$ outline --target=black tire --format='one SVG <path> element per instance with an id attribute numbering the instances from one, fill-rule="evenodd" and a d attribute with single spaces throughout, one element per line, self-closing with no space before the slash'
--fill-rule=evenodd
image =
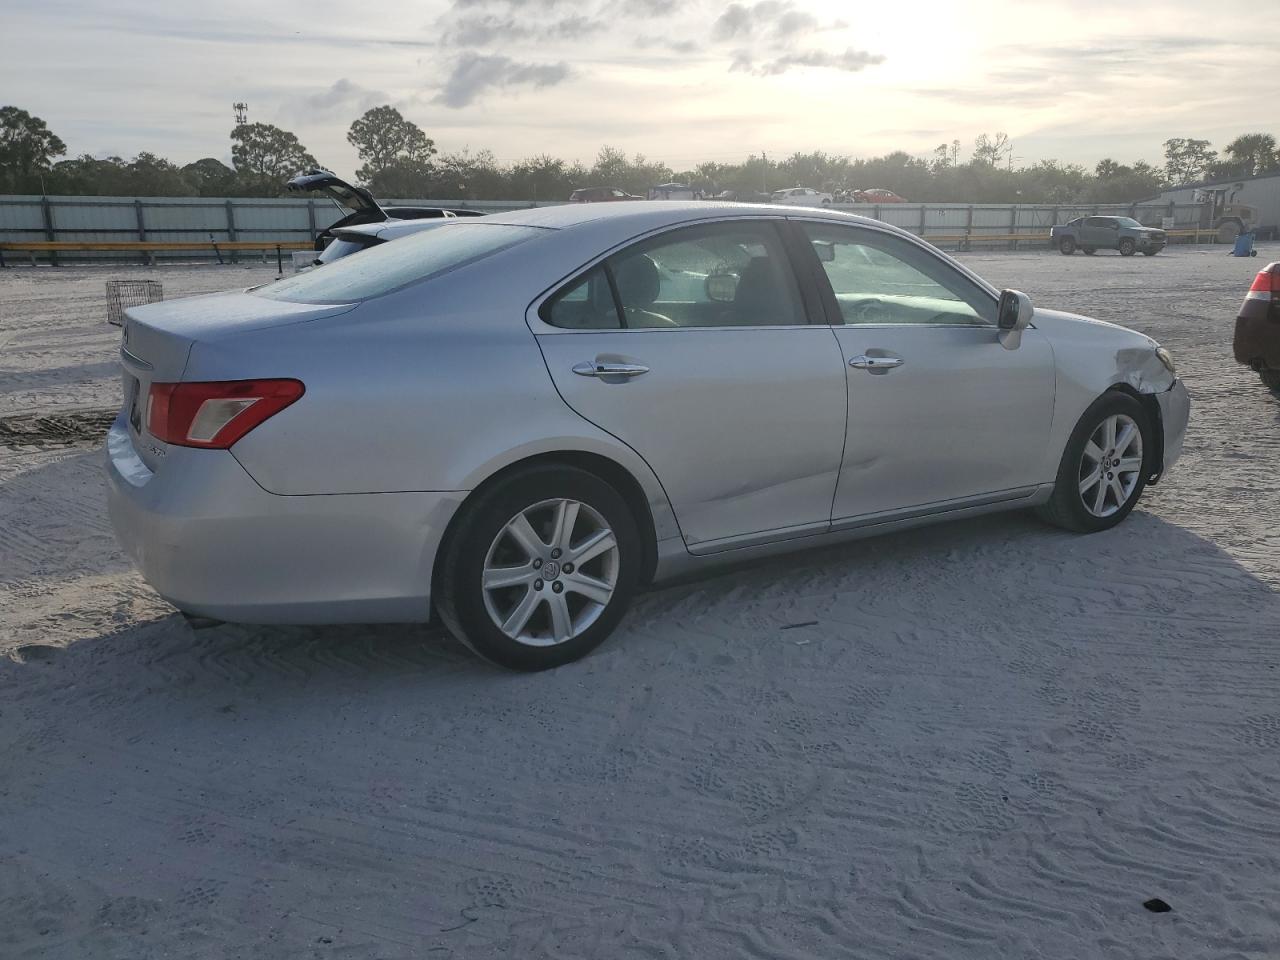
<path id="1" fill-rule="evenodd" d="M 1140 498 L 1152 469 L 1149 459 L 1154 447 L 1153 428 L 1145 409 L 1132 395 L 1118 391 L 1109 391 L 1094 401 L 1081 417 L 1069 439 L 1060 464 L 1053 493 L 1049 501 L 1036 509 L 1039 516 L 1051 524 L 1074 532 L 1085 533 L 1099 532 L 1115 526 L 1129 514 Z M 1141 434 L 1145 462 L 1138 474 L 1134 488 L 1123 505 L 1109 516 L 1098 517 L 1086 508 L 1080 489 L 1081 466 L 1086 445 L 1103 420 L 1118 414 L 1125 415 L 1134 421 Z"/>
<path id="2" fill-rule="evenodd" d="M 1216 230 L 1216 240 L 1221 243 L 1234 243 L 1242 232 L 1242 224 L 1234 219 L 1220 223 Z"/>
<path id="3" fill-rule="evenodd" d="M 1075 239 L 1069 236 L 1060 238 L 1058 246 L 1060 252 L 1064 255 L 1073 255 L 1077 247 Z"/>
<path id="4" fill-rule="evenodd" d="M 1091 256 L 1095 255 L 1097 251 L 1095 247 L 1082 247 L 1083 252 L 1087 255 Z"/>
<path id="5" fill-rule="evenodd" d="M 437 558 L 435 578 L 435 602 L 442 621 L 459 640 L 482 657 L 510 669 L 532 671 L 556 667 L 581 658 L 606 640 L 626 611 L 635 592 L 641 565 L 642 547 L 636 521 L 622 496 L 611 486 L 588 471 L 565 466 L 543 465 L 513 472 L 464 504 Z M 556 645 L 534 646 L 507 636 L 488 613 L 482 581 L 486 559 L 501 531 L 517 514 L 546 500 L 573 499 L 597 512 L 612 531 L 617 542 L 618 568 L 614 591 L 594 621 L 580 633 Z"/>
<path id="6" fill-rule="evenodd" d="M 1136 244 L 1134 240 L 1130 238 L 1121 238 L 1118 245 L 1118 250 L 1122 256 L 1133 256 L 1136 251 Z"/>
<path id="7" fill-rule="evenodd" d="M 1280 391 L 1280 370 L 1268 369 L 1265 368 L 1258 371 L 1260 378 L 1265 386 L 1272 391 Z"/>

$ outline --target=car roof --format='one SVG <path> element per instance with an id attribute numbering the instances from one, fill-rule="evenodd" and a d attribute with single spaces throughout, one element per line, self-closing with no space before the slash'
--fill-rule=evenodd
<path id="1" fill-rule="evenodd" d="M 801 213 L 802 208 L 784 205 L 739 203 L 716 201 L 647 201 L 625 204 L 567 204 L 532 208 L 492 214 L 485 218 L 489 222 L 526 225 L 555 229 L 565 229 L 588 223 L 600 221 L 616 224 L 620 232 L 629 231 L 634 234 L 648 230 L 705 220 L 739 216 L 760 218 L 772 215 L 782 217 L 812 216 L 884 228 L 889 226 L 883 222 L 842 212 L 814 209 L 809 213 Z"/>
<path id="2" fill-rule="evenodd" d="M 448 224 L 468 221 L 449 217 L 405 220 L 391 219 L 375 223 L 336 228 L 333 232 L 335 236 L 355 234 L 389 240 Z M 467 218 L 471 223 L 475 219 Z"/>

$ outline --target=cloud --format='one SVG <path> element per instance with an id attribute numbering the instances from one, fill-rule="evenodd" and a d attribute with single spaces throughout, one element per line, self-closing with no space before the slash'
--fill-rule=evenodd
<path id="1" fill-rule="evenodd" d="M 453 108 L 468 106 L 483 94 L 494 89 L 509 89 L 515 87 L 542 88 L 556 85 L 565 81 L 572 73 L 567 63 L 539 64 L 519 62 L 505 56 L 481 54 L 472 51 L 460 55 L 451 72 L 434 101 Z"/>
<path id="2" fill-rule="evenodd" d="M 736 72 L 750 72 L 758 76 L 773 76 L 782 74 L 792 69 L 805 67 L 833 69 L 846 72 L 858 72 L 869 66 L 880 64 L 886 59 L 883 55 L 849 48 L 841 52 L 817 50 L 804 50 L 787 52 L 758 63 L 748 51 L 736 51 L 732 60 L 730 70 Z"/>
<path id="3" fill-rule="evenodd" d="M 1247 62 L 1251 49 L 1245 44 L 1228 43 L 1218 39 L 1173 35 L 1133 36 L 1113 35 L 1103 44 L 1082 47 L 1014 46 L 997 49 L 991 60 L 1003 66 L 984 75 L 975 75 L 968 84 L 917 90 L 917 95 L 947 100 L 966 106 L 989 105 L 994 97 L 1005 105 L 1031 109 L 1071 102 L 1105 101 L 1108 91 L 1140 85 L 1153 89 L 1178 86 L 1187 75 L 1208 76 L 1240 62 Z M 1198 91 L 1207 94 L 1208 84 L 1202 81 Z M 1080 76 L 1088 76 L 1088 84 L 1077 83 Z"/>
<path id="4" fill-rule="evenodd" d="M 824 29 L 815 16 L 807 11 L 796 9 L 791 0 L 761 0 L 755 4 L 730 3 L 713 23 L 711 29 L 712 38 L 718 41 L 741 41 L 754 38 L 771 38 L 783 42 L 817 32 Z"/>
<path id="5" fill-rule="evenodd" d="M 511 16 L 486 13 L 463 16 L 452 22 L 444 21 L 440 45 L 447 47 L 481 47 L 524 40 L 572 40 L 581 39 L 603 30 L 607 24 L 602 20 L 576 14 L 549 21 L 521 20 Z"/>
<path id="6" fill-rule="evenodd" d="M 761 76 L 774 76 L 801 67 L 834 69 L 846 72 L 856 72 L 884 61 L 884 56 L 848 47 L 844 51 L 799 48 L 798 43 L 818 33 L 847 28 L 845 21 L 821 22 L 808 10 L 800 9 L 790 0 L 761 0 L 753 4 L 734 2 L 727 5 L 713 23 L 710 32 L 712 39 L 720 43 L 735 42 L 741 45 L 731 53 L 729 72 L 746 72 Z"/>
<path id="7" fill-rule="evenodd" d="M 392 99 L 384 92 L 364 87 L 346 78 L 340 78 L 327 88 L 295 98 L 283 104 L 280 110 L 281 115 L 291 120 L 324 121 L 343 118 L 355 114 L 361 114 L 372 107 L 387 103 Z"/>

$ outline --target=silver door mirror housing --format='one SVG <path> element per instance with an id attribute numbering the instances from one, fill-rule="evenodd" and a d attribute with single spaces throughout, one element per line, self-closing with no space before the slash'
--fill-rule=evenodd
<path id="1" fill-rule="evenodd" d="M 1008 289 L 1002 292 L 999 301 L 997 316 L 1000 343 L 1007 349 L 1016 349 L 1020 344 L 1022 331 L 1030 325 L 1034 313 L 1034 309 L 1030 297 L 1019 291 Z"/>

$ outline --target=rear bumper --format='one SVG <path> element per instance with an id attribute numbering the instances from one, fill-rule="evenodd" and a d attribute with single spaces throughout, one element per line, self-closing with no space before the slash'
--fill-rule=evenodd
<path id="1" fill-rule="evenodd" d="M 1247 301 L 1236 321 L 1233 340 L 1233 354 L 1238 362 L 1255 367 L 1280 369 L 1280 313 L 1270 301 L 1253 300 Z"/>
<path id="2" fill-rule="evenodd" d="M 1181 380 L 1176 380 L 1170 389 L 1154 396 L 1160 409 L 1163 432 L 1163 461 L 1160 476 L 1165 476 L 1181 454 L 1188 424 L 1191 404 L 1189 393 Z"/>
<path id="3" fill-rule="evenodd" d="M 409 622 L 429 619 L 432 564 L 445 528 L 465 494 L 459 492 L 294 496 L 279 496 L 263 491 L 229 452 L 170 447 L 162 470 L 152 473 L 138 458 L 122 418 L 108 435 L 107 473 L 108 507 L 117 538 L 158 594 L 185 612 L 224 620 L 257 623 Z"/>

